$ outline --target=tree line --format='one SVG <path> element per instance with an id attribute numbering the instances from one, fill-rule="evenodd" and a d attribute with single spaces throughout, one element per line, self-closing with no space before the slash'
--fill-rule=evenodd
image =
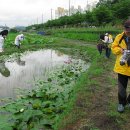
<path id="1" fill-rule="evenodd" d="M 96 5 L 96 7 L 91 10 L 93 11 L 89 11 L 87 10 L 83 13 L 78 12 L 70 16 L 63 16 L 57 19 L 52 20 L 48 20 L 46 23 L 42 24 L 38 24 L 32 25 L 27 27 L 27 29 L 31 29 L 33 27 L 38 30 L 42 28 L 50 28 L 54 27 L 58 28 L 63 27 L 73 27 L 78 26 L 82 27 L 95 26 L 101 26 L 110 25 L 114 26 L 115 25 L 120 24 L 125 20 L 129 18 L 130 14 L 130 8 L 129 10 L 130 4 L 130 0 L 99 0 L 99 1 Z"/>

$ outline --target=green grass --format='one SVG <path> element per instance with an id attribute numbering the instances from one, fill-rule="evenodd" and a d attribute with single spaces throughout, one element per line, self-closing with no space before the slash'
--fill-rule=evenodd
<path id="1" fill-rule="evenodd" d="M 4 57 L 5 55 L 9 55 L 13 53 L 21 53 L 28 50 L 33 50 L 31 51 L 43 48 L 48 45 L 51 44 L 55 43 L 56 39 L 57 38 L 51 37 L 44 37 L 40 35 L 34 34 L 33 35 L 31 34 L 26 33 L 24 34 L 25 38 L 25 40 L 21 42 L 21 49 L 19 49 L 14 46 L 14 42 L 15 38 L 18 34 L 19 33 L 9 33 L 9 34 L 6 39 L 4 45 L 4 52 L 0 53 L 0 58 Z"/>
<path id="2" fill-rule="evenodd" d="M 80 107 L 75 107 L 75 103 L 78 95 L 83 95 L 81 96 L 84 100 L 85 97 L 87 97 L 87 99 L 83 101 L 86 101 L 82 103 L 86 106 L 92 105 L 91 104 L 89 100 L 89 96 L 90 97 L 92 93 L 91 90 L 94 89 L 90 87 L 93 86 L 97 86 L 96 88 L 97 90 L 98 85 L 97 81 L 93 80 L 91 80 L 91 76 L 96 77 L 100 75 L 104 72 L 102 67 L 101 69 L 100 64 L 101 64 L 99 61 L 97 65 L 97 60 L 101 58 L 98 53 L 99 52 L 95 52 L 95 48 L 87 48 L 78 46 L 77 48 L 81 51 L 79 52 L 84 52 L 84 54 L 88 54 L 91 58 L 91 66 L 88 71 L 83 74 L 78 81 L 75 87 L 75 88 L 72 99 L 70 101 L 67 106 L 68 106 L 66 110 L 61 117 L 60 117 L 55 125 L 55 130 L 61 129 L 65 127 L 68 124 L 73 124 L 78 118 L 78 120 L 83 118 L 85 114 L 84 115 L 84 111 L 81 110 Z M 68 120 L 66 116 L 69 115 L 71 116 L 71 120 Z M 77 112 L 75 114 L 75 111 L 79 111 Z M 68 114 L 71 113 L 73 114 Z M 86 52 L 88 53 L 85 53 Z"/>
<path id="3" fill-rule="evenodd" d="M 55 123 L 53 127 L 54 130 L 60 130 L 66 128 L 66 126 L 74 124 L 79 120 L 86 119 L 87 121 L 87 116 L 86 109 L 83 108 L 85 108 L 89 109 L 93 105 L 91 102 L 91 97 L 92 97 L 94 93 L 93 91 L 98 91 L 102 90 L 100 81 L 96 80 L 100 77 L 104 77 L 104 73 L 108 74 L 113 71 L 112 69 L 113 69 L 115 59 L 113 55 L 112 54 L 112 59 L 109 60 L 104 58 L 104 54 L 100 56 L 97 50 L 96 49 L 96 45 L 95 47 L 87 46 L 82 46 L 78 44 L 74 44 L 73 41 L 69 42 L 66 40 L 61 38 L 57 38 L 53 44 L 26 44 L 26 43 L 22 45 L 21 52 L 29 49 L 30 50 L 35 50 L 39 48 L 43 48 L 46 47 L 51 48 L 58 49 L 63 52 L 63 53 L 72 55 L 75 57 L 80 58 L 86 61 L 87 62 L 91 62 L 91 65 L 88 71 L 84 72 L 81 76 L 76 82 L 73 93 L 72 92 L 71 97 L 69 100 L 66 104 L 66 108 L 63 113 L 57 116 L 56 119 Z M 117 99 L 116 99 L 111 98 L 113 99 L 109 100 L 109 104 L 108 106 L 109 108 L 106 114 L 110 119 L 113 118 L 112 121 L 120 127 L 118 128 L 123 128 L 123 124 L 124 126 L 126 121 L 127 124 L 129 121 L 129 116 L 130 112 L 127 107 L 124 115 L 119 114 L 116 110 L 117 104 Z M 109 74 L 107 79 L 106 77 L 104 84 L 105 82 L 107 83 L 112 87 L 109 89 L 114 90 L 114 98 L 115 98 L 117 93 L 114 87 L 117 86 L 116 81 L 113 77 L 109 77 Z M 65 32 L 67 33 L 63 35 L 67 35 L 67 39 L 71 37 L 75 39 L 79 38 L 85 41 L 85 38 L 90 36 L 89 34 L 83 34 L 78 37 L 77 33 L 73 33 Z M 87 127 L 91 130 L 101 130 L 95 126 L 95 122 L 87 122 Z M 5 52 L 1 54 L 10 54 L 14 52 L 17 52 L 19 50 L 16 50 L 12 47 L 7 47 L 6 49 L 5 47 Z M 98 35 L 95 32 L 93 36 L 95 40 Z M 76 102 L 79 97 L 80 101 Z M 37 116 L 39 116 L 39 113 L 37 113 Z M 66 34 L 71 34 L 69 35 Z"/>
<path id="4" fill-rule="evenodd" d="M 97 42 L 99 39 L 99 34 L 87 33 L 72 33 L 68 32 L 66 33 L 55 33 L 54 36 L 66 38 L 74 39 L 77 40 L 75 39 L 80 40 L 81 40 L 89 42 Z"/>
<path id="5" fill-rule="evenodd" d="M 120 29 L 118 29 L 114 27 L 110 26 L 107 26 L 105 27 L 89 28 L 70 28 L 54 29 L 50 30 L 50 32 L 51 32 L 53 36 L 66 38 L 78 40 L 81 40 L 89 42 L 98 42 L 99 40 L 99 35 L 101 34 L 105 34 L 106 32 L 110 32 L 114 38 L 118 33 L 120 33 L 123 31 Z"/>

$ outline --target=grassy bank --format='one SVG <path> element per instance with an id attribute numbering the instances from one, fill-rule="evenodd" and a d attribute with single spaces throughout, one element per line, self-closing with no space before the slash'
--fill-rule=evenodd
<path id="1" fill-rule="evenodd" d="M 34 128 L 35 129 L 43 128 L 47 130 L 48 129 L 57 129 L 57 127 L 53 124 L 56 124 L 64 110 L 70 108 L 67 103 L 68 102 L 72 104 L 74 102 L 70 102 L 70 100 L 74 99 L 75 92 L 72 92 L 76 89 L 71 89 L 75 87 L 73 86 L 68 84 L 73 78 L 73 82 L 77 82 L 76 80 L 81 70 L 80 66 L 75 68 L 73 65 L 71 68 L 65 69 L 67 68 L 63 68 L 63 72 L 61 71 L 55 72 L 55 79 L 58 76 L 60 79 L 57 80 L 61 80 L 59 83 L 54 85 L 53 80 L 54 80 L 53 75 L 46 82 L 41 80 L 37 83 L 37 86 L 39 86 L 36 90 L 28 91 L 22 97 L 22 98 L 11 101 L 6 105 L 3 107 L 1 107 L 1 114 L 5 113 L 5 115 L 4 119 L 0 117 L 0 123 L 3 124 L 0 128 L 3 129 L 10 129 L 8 130 L 14 129 L 18 129 L 18 130 L 22 129 L 26 129 L 30 130 Z M 72 55 L 75 57 L 80 58 L 86 61 L 90 62 L 90 58 L 87 54 L 87 51 L 83 51 L 81 46 L 81 50 L 77 44 L 74 49 L 70 48 L 74 46 L 74 44 L 70 45 L 68 45 L 68 49 L 66 49 L 70 51 L 67 52 L 65 48 L 62 50 L 65 53 Z M 52 44 L 55 46 L 48 44 L 48 48 L 49 47 L 57 49 L 55 44 Z M 57 45 L 61 45 L 60 41 Z M 62 82 L 62 76 L 64 77 L 63 81 Z M 13 121 L 10 124 L 9 120 Z M 72 67 L 74 71 L 71 72 Z M 90 52 L 93 49 L 89 49 Z M 63 92 L 63 88 L 66 89 Z M 65 44 L 66 46 L 66 43 L 62 44 L 64 45 Z M 65 84 L 65 88 L 64 87 Z"/>
<path id="2" fill-rule="evenodd" d="M 68 108 L 66 110 L 58 120 L 58 123 L 55 124 L 55 129 L 58 130 L 111 130 L 129 130 L 129 120 L 130 122 L 129 115 L 130 111 L 128 107 L 126 107 L 125 113 L 121 114 L 117 112 L 117 106 L 118 102 L 117 95 L 117 76 L 113 71 L 114 64 L 115 60 L 115 56 L 112 54 L 110 59 L 105 59 L 104 55 L 99 55 L 96 49 L 96 46 L 91 46 L 91 44 L 89 45 L 83 46 L 80 44 L 77 45 L 76 41 L 71 40 L 68 42 L 66 42 L 62 39 L 55 47 L 66 47 L 73 48 L 71 51 L 72 54 L 74 49 L 80 50 L 75 52 L 76 53 L 81 54 L 82 58 L 87 56 L 88 54 L 91 58 L 91 66 L 89 70 L 81 76 L 77 83 L 71 100 L 68 104 Z"/>
<path id="3" fill-rule="evenodd" d="M 0 53 L 0 57 L 3 57 L 5 55 L 9 55 L 13 53 L 21 53 L 28 50 L 33 50 L 31 51 L 36 50 L 42 48 L 43 48 L 48 44 L 53 44 L 55 42 L 56 38 L 52 37 L 44 37 L 40 35 L 34 34 L 30 34 L 26 33 L 24 34 L 25 36 L 25 40 L 21 42 L 21 47 L 19 50 L 18 48 L 14 46 L 14 43 L 15 37 L 19 34 L 15 33 L 9 33 L 9 34 L 5 40 L 4 47 L 4 52 Z"/>
<path id="4" fill-rule="evenodd" d="M 119 33 L 123 31 L 120 29 L 118 29 L 114 27 L 110 26 L 111 27 L 105 27 L 89 28 L 67 28 L 57 29 L 47 30 L 50 31 L 51 34 L 57 37 L 60 37 L 72 39 L 77 40 L 75 39 L 80 40 L 82 40 L 88 42 L 98 42 L 99 38 L 100 33 L 101 34 L 104 34 L 108 32 L 112 34 L 114 38 L 118 33 Z"/>
<path id="5" fill-rule="evenodd" d="M 88 62 L 88 61 L 92 63 L 88 71 L 84 72 L 76 82 L 77 83 L 73 86 L 74 88 L 73 92 L 72 92 L 70 97 L 66 104 L 66 108 L 59 114 L 56 119 L 53 125 L 52 129 L 57 130 L 129 130 L 129 115 L 130 111 L 127 107 L 126 110 L 124 114 L 120 114 L 116 111 L 117 103 L 117 86 L 116 82 L 117 78 L 112 69 L 114 65 L 114 62 L 115 58 L 112 54 L 110 59 L 106 59 L 103 54 L 100 56 L 96 48 L 96 46 L 92 46 L 92 44 L 80 44 L 83 42 L 76 40 L 71 40 L 59 38 L 54 38 L 55 42 L 51 44 L 32 44 L 24 45 L 23 43 L 21 50 L 18 51 L 32 50 L 35 50 L 39 48 L 44 48 L 44 47 L 57 49 L 58 50 L 67 54 L 73 55 L 75 57 L 80 58 Z M 11 46 L 12 50 L 7 47 L 5 52 L 0 55 L 6 54 L 4 55 L 13 53 L 16 48 L 12 47 Z M 41 118 L 41 112 L 37 112 L 33 115 L 37 116 Z M 52 122 L 47 121 L 43 120 L 44 123 L 50 125 Z M 31 124 L 31 126 L 27 128 L 29 129 L 27 130 L 33 130 L 32 126 L 35 124 Z M 36 101 L 35 103 L 41 108 L 40 103 Z M 22 125 L 26 125 L 24 121 Z M 32 100 L 35 100 L 34 96 Z"/>
<path id="6" fill-rule="evenodd" d="M 69 47 L 73 48 L 71 51 L 72 54 L 74 49 L 74 48 L 78 50 L 76 53 L 81 53 L 81 57 L 85 57 L 90 56 L 91 62 L 91 66 L 87 72 L 82 75 L 77 84 L 75 87 L 75 92 L 74 90 L 73 96 L 70 103 L 66 106 L 68 106 L 68 108 L 65 112 L 59 119 L 57 124 L 55 124 L 55 129 L 64 130 L 71 130 L 75 129 L 77 130 L 83 127 L 87 127 L 86 128 L 85 130 L 90 130 L 90 129 L 94 130 L 98 129 L 94 121 L 92 121 L 92 120 L 88 122 L 87 120 L 88 116 L 90 119 L 89 115 L 92 109 L 91 107 L 93 107 L 98 104 L 97 103 L 96 99 L 98 95 L 98 91 L 100 92 L 104 91 L 105 88 L 108 89 L 106 85 L 113 86 L 115 85 L 115 83 L 112 77 L 108 77 L 110 71 L 112 71 L 113 64 L 110 62 L 113 62 L 113 58 L 109 60 L 104 58 L 103 54 L 102 56 L 99 55 L 96 49 L 96 45 L 95 47 L 91 47 L 91 45 L 89 45 L 85 47 L 78 45 L 70 44 L 69 42 L 69 46 L 66 42 L 67 45 L 66 46 Z M 100 111 L 96 112 L 98 111 L 93 110 L 93 112 L 95 111 L 94 115 L 91 115 L 92 117 Z M 113 126 L 118 126 L 117 122 L 115 121 L 112 123 L 116 125 Z M 105 99 L 102 100 L 104 100 L 106 99 L 108 95 L 106 91 L 105 90 L 106 95 Z M 61 43 L 61 45 L 65 46 L 64 44 L 63 40 Z M 103 77 L 104 79 L 102 80 L 106 80 L 102 83 L 101 80 Z M 109 110 L 107 110 L 106 113 L 108 112 L 109 114 Z M 92 100 L 95 100 L 95 102 L 92 102 Z M 106 105 L 102 107 L 106 107 Z M 110 130 L 114 129 L 115 127 Z M 112 110 L 115 111 L 115 109 Z"/>

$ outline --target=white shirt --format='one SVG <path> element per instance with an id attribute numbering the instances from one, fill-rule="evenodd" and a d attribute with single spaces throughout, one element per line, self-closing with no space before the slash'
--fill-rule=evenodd
<path id="1" fill-rule="evenodd" d="M 104 40 L 101 40 L 105 43 L 112 43 L 113 41 L 114 40 L 107 35 L 105 35 Z"/>
<path id="2" fill-rule="evenodd" d="M 21 43 L 20 42 L 24 40 L 24 35 L 22 34 L 18 35 L 17 35 L 15 39 L 15 45 L 19 46 Z"/>
<path id="3" fill-rule="evenodd" d="M 0 52 L 3 52 L 4 44 L 4 39 L 0 34 Z"/>

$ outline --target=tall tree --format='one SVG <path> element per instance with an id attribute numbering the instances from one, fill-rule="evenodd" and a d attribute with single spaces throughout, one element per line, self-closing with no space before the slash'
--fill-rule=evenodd
<path id="1" fill-rule="evenodd" d="M 111 10 L 108 10 L 110 9 L 105 6 L 100 6 L 98 7 L 97 8 L 93 10 L 95 16 L 99 25 L 101 25 L 111 22 L 113 17 L 112 14 Z"/>

